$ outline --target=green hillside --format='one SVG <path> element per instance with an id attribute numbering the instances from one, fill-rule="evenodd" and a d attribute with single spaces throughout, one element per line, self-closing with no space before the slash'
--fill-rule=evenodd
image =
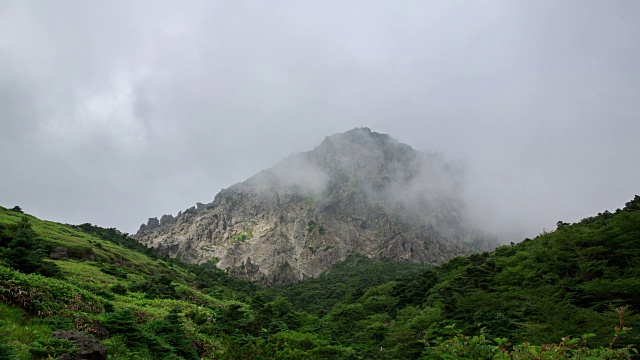
<path id="1" fill-rule="evenodd" d="M 0 209 L 0 359 L 44 359 L 76 351 L 71 342 L 50 337 L 54 329 L 80 330 L 96 337 L 107 347 L 109 359 L 454 359 L 620 359 L 636 357 L 635 349 L 628 344 L 639 344 L 640 315 L 640 196 L 621 210 L 603 213 L 574 224 L 558 222 L 558 229 L 511 246 L 503 246 L 492 252 L 456 258 L 438 267 L 353 257 L 317 279 L 267 289 L 230 277 L 210 263 L 200 266 L 183 264 L 158 256 L 115 229 L 105 229 L 87 224 L 75 226 L 46 222 L 16 210 Z"/>
<path id="2" fill-rule="evenodd" d="M 273 296 L 281 296 L 286 297 L 297 311 L 305 311 L 317 315 L 324 315 L 335 305 L 339 302 L 349 298 L 360 298 L 368 288 L 386 283 L 390 281 L 406 281 L 431 268 L 429 264 L 416 264 L 404 262 L 398 262 L 386 259 L 378 260 L 356 255 L 352 255 L 329 271 L 316 278 L 304 281 L 271 288 L 266 292 Z"/>
<path id="3" fill-rule="evenodd" d="M 144 358 L 154 359 L 170 353 L 187 358 L 198 358 L 194 351 L 209 357 L 224 348 L 222 337 L 210 335 L 223 333 L 226 314 L 233 308 L 241 312 L 249 306 L 245 303 L 257 288 L 253 284 L 231 278 L 211 265 L 201 267 L 176 263 L 156 256 L 115 229 L 102 229 L 91 225 L 71 226 L 41 220 L 16 211 L 0 208 L 0 281 L 1 319 L 3 351 L 16 354 L 5 358 L 45 358 L 56 353 L 59 349 L 49 345 L 52 329 L 76 329 L 98 335 L 106 328 L 111 336 L 103 341 L 113 359 Z M 166 321 L 172 320 L 172 311 L 179 313 L 181 336 L 189 339 L 186 351 L 175 344 L 159 330 Z M 48 259 L 48 255 L 58 247 L 64 247 L 66 258 L 55 260 Z M 209 319 L 220 319 L 215 325 Z M 153 344 L 148 346 L 137 346 L 141 344 Z M 36 350 L 41 347 L 51 350 Z"/>

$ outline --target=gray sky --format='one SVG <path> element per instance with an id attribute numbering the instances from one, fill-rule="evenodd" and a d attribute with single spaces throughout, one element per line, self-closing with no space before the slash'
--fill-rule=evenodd
<path id="1" fill-rule="evenodd" d="M 0 204 L 9 207 L 17 204 L 38 217 L 68 223 L 88 222 L 133 233 L 149 217 L 178 212 L 198 202 L 210 202 L 218 191 L 271 166 L 292 153 L 311 149 L 329 135 L 363 125 L 388 134 L 422 151 L 439 151 L 448 159 L 465 159 L 469 165 L 468 196 L 472 213 L 491 230 L 520 239 L 554 227 L 557 220 L 572 221 L 621 206 L 640 191 L 640 1 L 620 1 L 283 1 L 175 2 L 153 1 L 0 1 Z"/>

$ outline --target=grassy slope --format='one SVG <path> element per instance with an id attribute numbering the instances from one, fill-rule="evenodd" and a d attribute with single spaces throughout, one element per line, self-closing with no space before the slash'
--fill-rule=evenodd
<path id="1" fill-rule="evenodd" d="M 118 245 L 70 226 L 41 220 L 29 215 L 20 213 L 0 207 L 0 224 L 6 226 L 20 222 L 26 216 L 45 248 L 52 249 L 59 246 L 67 248 L 69 255 L 77 259 L 46 260 L 57 264 L 62 274 L 53 279 L 33 274 L 23 274 L 5 266 L 0 258 L 0 299 L 13 307 L 3 306 L 0 310 L 6 316 L 0 325 L 7 335 L 2 340 L 17 348 L 19 358 L 30 358 L 26 350 L 34 341 L 45 342 L 54 327 L 46 326 L 47 321 L 40 321 L 40 325 L 33 327 L 29 319 L 34 315 L 54 322 L 64 318 L 73 319 L 73 327 L 90 332 L 94 331 L 93 320 L 102 321 L 111 313 L 124 309 L 131 309 L 141 324 L 165 317 L 171 308 L 179 308 L 182 313 L 189 314 L 185 318 L 188 330 L 196 333 L 194 319 L 214 319 L 227 308 L 236 305 L 244 307 L 247 294 L 228 286 L 211 284 L 205 293 L 198 288 L 198 284 L 207 283 L 207 278 L 199 282 L 199 275 L 191 271 L 188 266 L 149 256 L 140 252 Z M 127 291 L 138 285 L 153 284 L 162 276 L 171 283 L 157 285 L 171 290 L 171 296 L 151 298 L 144 293 Z M 202 348 L 216 349 L 217 343 L 202 336 Z M 237 289 L 250 289 L 254 287 L 232 279 L 225 279 L 227 284 L 238 284 Z M 26 326 L 36 332 L 27 336 L 19 335 Z M 95 261 L 87 260 L 87 254 L 95 254 Z M 112 291 L 119 287 L 125 291 Z M 216 272 L 216 277 L 226 277 Z"/>

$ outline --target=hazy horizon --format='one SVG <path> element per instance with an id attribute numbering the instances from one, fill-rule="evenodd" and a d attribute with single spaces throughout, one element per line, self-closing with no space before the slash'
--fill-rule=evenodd
<path id="1" fill-rule="evenodd" d="M 639 191 L 640 120 L 640 2 L 630 1 L 588 1 L 388 2 L 374 1 L 304 3 L 280 0 L 267 3 L 190 1 L 178 4 L 162 1 L 57 2 L 7 1 L 0 4 L 0 172 L 0 206 L 18 206 L 43 219 L 74 224 L 87 222 L 132 233 L 148 218 L 177 213 L 200 202 L 211 202 L 217 192 L 272 166 L 290 154 L 313 149 L 327 136 L 363 126 L 386 134 L 423 152 L 439 152 L 446 160 L 464 160 L 468 168 L 465 194 L 472 216 L 488 230 L 517 241 L 554 228 L 558 220 L 574 222 L 597 213 L 622 207 Z"/>

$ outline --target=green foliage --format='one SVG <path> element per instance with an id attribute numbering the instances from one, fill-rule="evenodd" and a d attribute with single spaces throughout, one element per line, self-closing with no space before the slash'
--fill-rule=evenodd
<path id="1" fill-rule="evenodd" d="M 147 327 L 148 329 L 163 341 L 167 343 L 172 352 L 181 357 L 187 360 L 198 360 L 199 358 L 197 353 L 190 346 L 190 342 L 185 332 L 185 327 L 182 321 L 181 315 L 178 309 L 174 307 L 169 312 L 165 318 L 151 323 Z"/>
<path id="2" fill-rule="evenodd" d="M 29 348 L 29 353 L 36 359 L 47 359 L 54 358 L 62 354 L 69 354 L 73 355 L 77 352 L 77 348 L 75 348 L 73 342 L 63 339 L 52 338 L 48 338 L 39 342 L 33 342 Z"/>
<path id="3" fill-rule="evenodd" d="M 255 338 L 242 345 L 233 340 L 228 340 L 225 345 L 226 350 L 216 356 L 216 359 L 222 359 L 235 360 L 244 359 L 248 360 L 287 359 L 312 360 L 318 359 L 335 360 L 350 360 L 361 359 L 355 350 L 348 347 L 330 344 L 327 340 L 323 340 L 317 334 L 303 333 L 292 331 L 282 331 L 270 336 L 265 339 L 259 338 Z"/>
<path id="4" fill-rule="evenodd" d="M 215 337 L 206 337 L 206 333 L 222 334 L 215 331 L 216 316 L 231 303 L 240 304 L 244 310 L 249 308 L 237 299 L 248 299 L 258 288 L 255 284 L 229 277 L 225 272 L 216 268 L 214 264 L 189 265 L 159 256 L 148 257 L 149 249 L 140 249 L 136 241 L 113 229 L 104 229 L 88 224 L 78 227 L 73 227 L 42 221 L 33 217 L 0 208 L 0 233 L 2 237 L 2 248 L 14 240 L 17 230 L 28 232 L 29 239 L 35 239 L 44 256 L 53 247 L 64 246 L 72 256 L 66 259 L 44 262 L 60 267 L 62 277 L 50 279 L 36 274 L 26 274 L 9 267 L 7 259 L 0 260 L 0 303 L 10 305 L 9 309 L 24 308 L 34 317 L 33 324 L 22 326 L 15 322 L 1 329 L 10 335 L 2 338 L 1 354 L 10 358 L 29 359 L 35 355 L 48 356 L 61 350 L 48 340 L 52 329 L 71 329 L 94 333 L 103 326 L 112 332 L 112 337 L 104 342 L 113 358 L 139 359 L 173 358 L 193 359 L 201 357 L 210 358 L 219 346 Z M 95 261 L 85 261 L 88 250 L 95 254 Z M 229 321 L 226 326 L 234 331 L 237 325 Z M 171 313 L 172 308 L 183 309 L 178 313 Z M 32 329 L 41 329 L 35 334 Z M 181 316 L 183 311 L 189 315 Z"/>
<path id="5" fill-rule="evenodd" d="M 313 220 L 309 220 L 307 224 L 307 231 L 309 234 L 313 233 L 315 229 L 318 229 L 318 234 L 321 235 L 325 235 L 326 231 L 325 227 L 322 225 Z"/>
<path id="6" fill-rule="evenodd" d="M 314 220 L 309 220 L 307 224 L 307 231 L 308 233 L 312 233 L 318 225 Z"/>
<path id="7" fill-rule="evenodd" d="M 0 334 L 0 360 L 11 360 L 15 358 L 16 356 L 16 351 L 14 347 L 10 344 L 6 343 L 2 334 Z"/>
<path id="8" fill-rule="evenodd" d="M 24 274 L 5 267 L 0 266 L 0 299 L 2 303 L 21 307 L 36 316 L 50 316 L 61 313 L 66 314 L 79 311 L 93 313 L 103 312 L 102 301 L 94 295 L 62 280 L 46 278 L 35 274 Z"/>
<path id="9" fill-rule="evenodd" d="M 298 311 L 305 311 L 321 315 L 326 313 L 337 303 L 345 298 L 355 299 L 363 294 L 367 288 L 379 285 L 391 281 L 403 281 L 419 274 L 431 266 L 426 265 L 398 262 L 385 259 L 377 260 L 359 256 L 350 256 L 347 260 L 337 265 L 333 269 L 317 278 L 273 288 L 266 290 L 274 295 L 286 296 Z"/>
<path id="10" fill-rule="evenodd" d="M 129 290 L 144 293 L 145 298 L 150 299 L 179 299 L 183 297 L 177 292 L 177 284 L 174 283 L 173 277 L 166 273 L 160 275 L 132 285 Z"/>
<path id="11" fill-rule="evenodd" d="M 96 226 L 89 223 L 85 223 L 77 226 L 71 226 L 86 233 L 94 235 L 102 239 L 110 242 L 114 244 L 122 246 L 128 249 L 142 253 L 154 259 L 158 257 L 156 253 L 151 249 L 146 247 L 137 241 L 129 237 L 128 234 L 120 232 L 120 231 L 114 228 L 107 228 L 107 229 Z"/>
<path id="12" fill-rule="evenodd" d="M 97 266 L 103 273 L 114 276 L 120 279 L 127 279 L 128 277 L 129 272 L 126 267 L 119 266 L 115 264 L 111 264 L 99 263 Z"/>
<path id="13" fill-rule="evenodd" d="M 15 358 L 16 354 L 16 350 L 14 345 L 10 343 L 10 341 L 8 338 L 7 333 L 4 328 L 6 320 L 0 320 L 0 360 L 10 360 Z M 5 315 L 1 313 L 4 311 L 0 311 L 0 314 Z M 4 315 L 2 318 L 4 319 Z"/>
<path id="14" fill-rule="evenodd" d="M 48 343 L 52 329 L 36 318 L 31 318 L 21 309 L 0 304 L 0 359 L 6 359 L 10 360 L 21 359 L 28 359 L 33 358 L 29 352 L 30 347 L 36 342 L 43 344 Z"/>
<path id="15" fill-rule="evenodd" d="M 28 217 L 23 216 L 19 222 L 6 226 L 0 224 L 0 256 L 8 266 L 27 274 L 37 273 L 47 276 L 54 276 L 60 272 L 56 265 L 43 259 L 47 254 L 47 250 L 33 229 Z"/>
<path id="16" fill-rule="evenodd" d="M 135 316 L 132 310 L 124 308 L 106 315 L 102 324 L 111 334 L 117 335 L 119 334 L 125 336 L 127 344 L 134 346 L 138 346 L 142 345 L 145 339 L 142 328 L 137 324 Z"/>
<path id="17" fill-rule="evenodd" d="M 628 201 L 625 205 L 625 208 L 622 210 L 631 212 L 634 211 L 640 211 L 640 196 L 636 195 L 635 195 L 634 199 L 629 202 Z"/>
<path id="18" fill-rule="evenodd" d="M 234 235 L 231 237 L 232 241 L 232 243 L 234 243 L 238 241 L 243 242 L 249 239 L 253 238 L 253 229 L 251 228 L 247 228 L 245 232 L 238 234 Z"/>
<path id="19" fill-rule="evenodd" d="M 232 242 L 236 243 L 234 242 L 238 241 L 242 242 L 246 241 L 247 237 L 248 236 L 244 233 L 240 233 L 242 234 L 237 234 L 233 236 L 232 237 Z"/>
<path id="20" fill-rule="evenodd" d="M 630 343 L 637 343 L 640 303 L 640 200 L 638 196 L 622 210 L 606 212 L 574 224 L 560 223 L 556 231 L 487 253 L 455 258 L 437 267 L 353 256 L 318 278 L 268 289 L 231 277 L 215 266 L 215 260 L 201 265 L 185 264 L 153 253 L 119 231 L 86 224 L 75 227 L 46 222 L 18 212 L 0 208 L 0 251 L 10 256 L 0 258 L 0 358 L 23 359 L 51 357 L 73 350 L 65 343 L 49 338 L 53 329 L 73 329 L 97 334 L 102 326 L 110 331 L 110 338 L 103 341 L 112 359 L 549 359 L 629 359 L 638 355 Z M 43 258 L 53 246 L 65 246 L 72 258 L 52 261 Z M 61 269 L 55 278 L 44 277 L 37 261 Z M 307 224 L 308 233 L 322 234 L 322 226 L 314 221 Z M 243 233 L 245 240 L 254 236 L 250 227 Z M 87 261 L 87 254 L 93 254 L 96 260 Z"/>
<path id="21" fill-rule="evenodd" d="M 462 358 L 462 353 L 468 354 L 469 358 L 493 358 L 497 344 L 488 339 L 512 339 L 523 346 L 508 349 L 522 358 L 518 349 L 528 348 L 526 344 L 553 344 L 555 340 L 569 336 L 578 336 L 586 330 L 596 335 L 589 343 L 597 354 L 605 354 L 603 349 L 610 345 L 610 332 L 615 320 L 611 307 L 628 306 L 626 325 L 620 325 L 611 352 L 635 340 L 623 327 L 637 328 L 640 323 L 638 312 L 640 249 L 636 244 L 640 236 L 640 213 L 633 201 L 625 210 L 586 219 L 578 224 L 562 224 L 557 231 L 545 234 L 517 245 L 500 247 L 493 252 L 455 258 L 436 268 L 428 269 L 395 282 L 383 282 L 358 287 L 383 269 L 377 264 L 371 268 L 355 266 L 358 270 L 342 278 L 340 272 L 330 272 L 319 278 L 269 290 L 288 297 L 298 310 L 312 311 L 321 316 L 318 327 L 308 329 L 335 343 L 356 349 L 367 357 L 418 358 L 423 350 L 418 341 L 423 337 L 444 339 L 437 349 L 451 358 Z M 460 333 L 451 337 L 441 324 L 454 322 L 471 334 L 463 338 Z M 568 344 L 560 343 L 550 351 L 563 351 L 569 355 Z M 342 292 L 341 284 L 347 286 L 351 291 Z M 581 353 L 589 353 L 583 345 Z M 461 349 L 456 354 L 455 345 Z"/>
<path id="22" fill-rule="evenodd" d="M 144 326 L 137 324 L 134 312 L 130 309 L 122 309 L 107 315 L 103 322 L 103 326 L 109 330 L 110 334 L 121 337 L 119 341 L 124 342 L 124 346 L 133 349 L 138 349 L 138 353 L 147 353 L 153 358 L 164 358 L 171 354 L 189 360 L 193 359 L 198 360 L 198 355 L 190 346 L 179 312 L 176 308 L 172 308 L 164 318 L 151 321 Z M 118 346 L 118 341 L 111 345 Z"/>
<path id="23" fill-rule="evenodd" d="M 181 267 L 193 275 L 193 284 L 204 293 L 210 293 L 215 294 L 219 297 L 233 299 L 246 299 L 254 294 L 258 288 L 258 285 L 248 281 L 231 277 L 224 271 L 216 267 L 215 262 L 210 262 L 199 265 L 191 264 L 180 264 Z"/>
<path id="24" fill-rule="evenodd" d="M 320 339 L 317 335 L 311 334 L 306 334 L 293 331 L 284 331 L 277 334 L 270 338 L 265 348 L 265 358 L 288 359 L 350 359 L 355 358 L 355 351 L 346 347 L 336 346 L 332 346 L 325 340 Z"/>
<path id="25" fill-rule="evenodd" d="M 588 340 L 596 336 L 593 334 L 585 334 L 580 337 L 572 338 L 568 337 L 562 338 L 560 343 L 554 343 L 537 346 L 527 342 L 512 347 L 507 338 L 497 338 L 490 340 L 481 329 L 478 335 L 470 336 L 465 335 L 460 331 L 455 331 L 455 335 L 446 339 L 440 337 L 431 342 L 424 340 L 425 348 L 420 359 L 432 359 L 436 360 L 453 359 L 469 360 L 484 359 L 538 359 L 542 360 L 549 359 L 573 359 L 590 360 L 613 359 L 631 359 L 638 351 L 631 346 L 619 349 L 601 347 L 593 348 L 588 348 Z M 446 326 L 450 330 L 455 330 L 454 326 Z"/>
<path id="26" fill-rule="evenodd" d="M 120 283 L 113 285 L 110 287 L 110 291 L 115 294 L 122 295 L 126 295 L 128 291 L 127 287 L 124 285 Z"/>
<path id="27" fill-rule="evenodd" d="M 67 317 L 59 316 L 51 316 L 53 317 L 37 318 L 34 321 L 35 323 L 44 325 L 52 329 L 59 330 L 75 330 L 75 326 L 71 318 Z"/>

